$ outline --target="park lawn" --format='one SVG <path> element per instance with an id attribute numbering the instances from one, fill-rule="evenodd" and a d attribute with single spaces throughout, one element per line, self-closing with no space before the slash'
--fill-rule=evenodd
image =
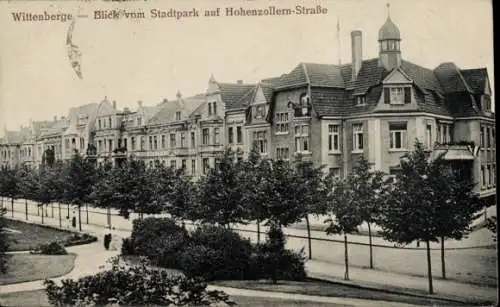
<path id="1" fill-rule="evenodd" d="M 21 254 L 11 254 L 7 261 L 8 269 L 7 273 L 0 275 L 0 285 L 32 281 L 62 276 L 70 272 L 73 268 L 76 255 L 72 254 L 64 255 L 43 255 Z"/>
<path id="2" fill-rule="evenodd" d="M 14 230 L 19 232 L 7 232 L 7 236 L 9 239 L 9 247 L 8 251 L 25 251 L 33 249 L 39 245 L 48 243 L 55 241 L 63 240 L 71 235 L 71 232 L 59 230 L 52 228 L 42 226 L 9 219 L 5 219 L 6 224 L 6 228 Z"/>
<path id="3" fill-rule="evenodd" d="M 468 304 L 459 304 L 455 302 L 448 302 L 440 300 L 422 298 L 389 293 L 382 291 L 363 289 L 346 285 L 337 284 L 312 280 L 300 282 L 296 281 L 278 281 L 277 285 L 267 280 L 231 280 L 229 281 L 219 281 L 211 282 L 210 285 L 261 291 L 267 291 L 307 295 L 314 296 L 339 297 L 343 298 L 360 299 L 395 302 L 428 306 L 471 306 Z"/>
<path id="4" fill-rule="evenodd" d="M 257 306 L 286 307 L 312 306 L 325 307 L 351 307 L 351 305 L 347 305 L 328 303 L 322 303 L 293 300 L 284 300 L 273 298 L 253 297 L 235 296 L 231 296 L 231 299 L 236 302 L 238 306 L 252 307 Z M 35 290 L 37 291 L 16 292 L 12 293 L 0 294 L 0 305 L 4 306 L 45 307 L 51 306 L 48 301 L 47 297 L 44 290 Z"/>

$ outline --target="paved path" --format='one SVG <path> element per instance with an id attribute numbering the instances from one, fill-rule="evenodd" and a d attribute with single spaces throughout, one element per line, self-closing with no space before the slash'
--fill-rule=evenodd
<path id="1" fill-rule="evenodd" d="M 445 249 L 473 248 L 495 245 L 491 233 L 486 229 L 482 229 L 474 232 L 462 240 L 446 240 L 445 245 Z M 111 208 L 112 219 L 111 221 L 113 226 L 118 229 L 131 230 L 132 226 L 132 220 L 138 217 L 136 213 L 130 213 L 130 219 L 126 220 L 118 215 L 118 210 Z M 106 209 L 93 207 L 89 207 L 89 222 L 95 224 L 103 226 L 107 224 Z M 343 243 L 343 235 L 328 235 L 323 231 L 312 230 L 311 237 L 318 240 L 335 240 Z M 348 236 L 348 242 L 355 244 L 369 244 L 369 236 L 352 234 Z M 284 234 L 293 236 L 302 237 L 308 236 L 306 230 L 290 227 L 284 229 Z M 394 248 L 394 243 L 386 240 L 380 237 L 372 237 L 373 244 L 378 246 Z M 14 210 L 20 213 L 25 212 L 25 204 L 24 200 L 15 200 L 14 205 Z M 246 225 L 235 225 L 234 228 L 240 229 L 246 231 L 256 232 L 257 228 L 256 224 L 250 224 Z M 319 226 L 323 224 L 324 217 L 320 217 L 310 216 L 311 225 Z M 37 208 L 34 202 L 28 201 L 28 211 L 30 215 L 37 215 Z M 66 217 L 68 213 L 66 204 L 61 205 L 62 211 L 62 223 L 66 225 Z M 54 211 L 54 216 L 58 219 L 58 206 L 55 203 L 52 210 L 51 205 L 48 210 L 50 216 Z M 403 247 L 415 249 L 425 249 L 424 244 L 420 244 L 418 248 L 416 242 Z M 496 216 L 496 206 L 492 206 L 487 209 L 487 216 Z M 82 209 L 82 221 L 86 222 L 87 213 L 84 206 Z M 436 249 L 440 249 L 440 243 L 431 242 L 431 248 Z M 4 200 L 5 206 L 9 212 L 11 209 L 10 200 Z M 71 208 L 69 212 L 70 218 L 77 215 L 77 211 Z M 472 224 L 477 224 L 485 219 L 481 216 Z M 267 227 L 261 225 L 261 232 L 267 231 Z M 144 215 L 147 216 L 169 216 L 167 213 L 160 215 Z M 361 226 L 362 230 L 366 231 L 366 226 Z"/>
<path id="2" fill-rule="evenodd" d="M 71 272 L 64 276 L 51 279 L 57 282 L 67 278 L 76 279 L 80 277 L 97 273 L 110 267 L 108 260 L 119 254 L 119 244 L 115 243 L 123 237 L 130 235 L 130 232 L 120 231 L 113 231 L 112 250 L 105 251 L 100 241 L 91 244 L 78 246 L 68 247 L 68 251 L 77 255 L 75 262 L 74 268 Z M 213 286 L 209 285 L 208 290 L 219 290 L 223 291 L 229 295 L 255 297 L 265 297 L 287 300 L 298 300 L 312 302 L 318 302 L 347 305 L 364 307 L 369 306 L 408 307 L 417 305 L 403 303 L 357 299 L 316 296 L 277 292 L 261 291 L 241 289 L 227 287 Z M 30 291 L 44 289 L 42 280 L 0 286 L 0 293 L 8 293 Z M 96 227 L 88 227 L 88 233 L 102 237 L 108 230 L 101 227 Z M 46 224 L 53 226 L 58 226 L 56 221 L 51 223 L 47 219 Z"/>
<path id="3" fill-rule="evenodd" d="M 405 275 L 360 268 L 350 268 L 350 272 L 351 282 L 360 285 L 370 286 L 384 289 L 398 287 L 402 287 L 414 292 L 426 292 L 428 288 L 428 283 L 427 278 L 417 277 Z M 105 228 L 93 225 L 84 225 L 84 230 L 89 233 L 96 235 L 101 240 L 90 245 L 78 246 L 67 248 L 78 255 L 75 265 L 75 269 L 65 277 L 75 278 L 82 275 L 91 274 L 99 271 L 101 266 L 105 263 L 108 258 L 118 254 L 118 251 L 105 251 L 101 244 L 103 236 L 110 230 Z M 437 297 L 473 299 L 497 302 L 497 292 L 495 288 L 482 287 L 458 282 L 439 280 L 434 280 L 434 284 Z M 344 273 L 344 266 L 310 259 L 307 263 L 307 272 L 309 276 L 334 281 L 342 281 Z M 0 287 L 0 292 L 14 292 L 37 289 L 41 286 L 41 281 Z M 130 235 L 130 231 L 122 230 L 112 230 L 113 238 L 112 245 L 120 241 L 119 237 L 125 237 Z M 45 218 L 45 224 L 49 225 L 58 226 L 59 223 L 57 219 Z M 24 220 L 24 214 L 18 213 L 14 213 L 14 219 Z M 41 219 L 38 217 L 30 217 L 32 223 L 40 223 Z"/>

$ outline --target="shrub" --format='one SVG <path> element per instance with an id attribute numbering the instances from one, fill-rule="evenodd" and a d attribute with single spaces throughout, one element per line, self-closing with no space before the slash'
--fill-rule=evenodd
<path id="1" fill-rule="evenodd" d="M 203 276 L 206 280 L 223 279 L 245 279 L 251 276 L 251 264 L 252 246 L 249 240 L 243 239 L 236 233 L 230 230 L 214 226 L 202 226 L 191 234 L 191 239 L 192 243 L 180 254 L 180 268 L 189 276 Z"/>
<path id="2" fill-rule="evenodd" d="M 134 249 L 133 244 L 131 238 L 124 238 L 122 239 L 121 254 L 124 255 L 134 255 Z"/>
<path id="3" fill-rule="evenodd" d="M 252 270 L 260 278 L 264 277 L 272 279 L 274 283 L 278 280 L 303 280 L 306 278 L 305 265 L 305 256 L 303 250 L 298 253 L 285 249 L 285 238 L 281 229 L 272 226 L 268 234 L 268 239 L 265 244 L 256 246 L 252 264 L 253 266 Z"/>
<path id="4" fill-rule="evenodd" d="M 39 245 L 34 251 L 31 252 L 34 254 L 55 255 L 64 255 L 68 254 L 64 246 L 56 242 L 51 242 L 51 243 Z"/>
<path id="5" fill-rule="evenodd" d="M 85 233 L 84 234 L 74 233 L 74 234 L 66 238 L 66 239 L 63 243 L 65 247 L 87 244 L 98 241 L 97 237 L 89 235 Z"/>
<path id="6" fill-rule="evenodd" d="M 174 268 L 179 268 L 178 260 L 180 251 L 189 244 L 189 234 L 186 229 L 177 225 L 174 219 L 167 218 L 147 218 L 142 220 L 134 219 L 132 235 L 128 241 L 123 240 L 122 250 L 122 254 L 127 255 L 140 255 L 147 256 L 153 264 L 160 266 Z"/>
<path id="7" fill-rule="evenodd" d="M 222 302 L 228 305 L 235 305 L 223 291 L 207 291 L 205 282 L 200 278 L 189 278 L 177 275 L 170 276 L 164 271 L 151 269 L 144 263 L 138 266 L 127 267 L 119 266 L 116 260 L 111 269 L 92 276 L 88 276 L 75 280 L 66 279 L 62 281 L 62 285 L 56 285 L 54 281 L 48 279 L 44 283 L 49 302 L 55 306 L 89 306 L 121 305 L 138 306 L 144 305 L 179 306 L 189 305 L 194 306 L 205 306 Z"/>

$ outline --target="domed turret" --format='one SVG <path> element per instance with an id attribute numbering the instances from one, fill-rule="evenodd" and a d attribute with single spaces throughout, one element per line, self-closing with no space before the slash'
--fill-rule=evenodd
<path id="1" fill-rule="evenodd" d="M 379 45 L 379 65 L 383 67 L 389 71 L 401 65 L 401 58 L 400 43 L 401 39 L 400 32 L 398 28 L 393 22 L 390 17 L 388 11 L 388 16 L 386 21 L 379 31 L 378 39 Z M 387 5 L 388 10 L 390 5 Z"/>
<path id="2" fill-rule="evenodd" d="M 398 28 L 392 21 L 389 16 L 384 25 L 380 28 L 378 38 L 379 41 L 386 40 L 401 40 L 400 36 L 400 32 Z"/>

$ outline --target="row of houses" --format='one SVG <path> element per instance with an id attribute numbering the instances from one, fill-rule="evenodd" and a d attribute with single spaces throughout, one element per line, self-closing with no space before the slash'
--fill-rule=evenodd
<path id="1" fill-rule="evenodd" d="M 442 63 L 432 70 L 402 59 L 399 28 L 388 18 L 379 31 L 378 41 L 379 57 L 363 60 L 362 31 L 352 31 L 352 63 L 339 65 L 308 63 L 300 63 L 289 72 L 250 85 L 240 81 L 229 83 L 218 82 L 212 75 L 205 92 L 186 98 L 179 93 L 175 99 L 164 100 L 152 106 L 139 102 L 134 110 L 118 108 L 116 102 L 104 97 L 103 101 L 70 109 L 67 117 L 55 118 L 51 121 L 34 121 L 17 131 L 5 131 L 0 144 L 0 164 L 16 165 L 26 163 L 39 165 L 47 148 L 54 149 L 56 159 L 69 159 L 74 152 L 96 155 L 99 162 L 125 155 L 132 155 L 149 163 L 158 160 L 168 165 L 183 168 L 196 179 L 216 163 L 217 156 L 227 147 L 231 147 L 238 158 L 243 160 L 255 143 L 261 154 L 270 158 L 294 161 L 299 155 L 302 161 L 309 161 L 316 165 L 325 165 L 328 171 L 340 176 L 347 174 L 359 156 L 364 155 L 372 162 L 375 168 L 390 173 L 397 173 L 400 156 L 413 148 L 415 139 L 419 139 L 434 154 L 444 150 L 446 159 L 465 170 L 477 183 L 478 192 L 484 197 L 496 196 L 496 146 L 494 114 L 491 108 L 491 90 L 487 70 L 483 68 L 461 69 L 451 62 Z"/>

